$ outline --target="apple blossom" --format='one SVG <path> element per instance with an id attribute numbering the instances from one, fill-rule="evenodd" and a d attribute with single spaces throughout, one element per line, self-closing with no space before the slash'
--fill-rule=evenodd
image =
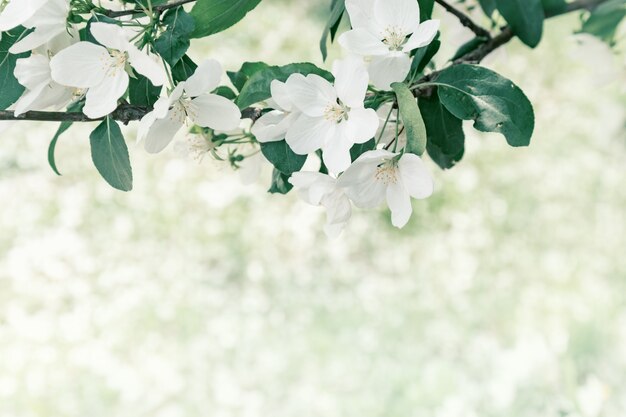
<path id="1" fill-rule="evenodd" d="M 390 90 L 392 82 L 403 82 L 409 73 L 411 65 L 410 51 L 429 45 L 436 35 L 439 28 L 439 20 L 430 20 L 420 23 L 420 9 L 417 0 L 346 0 L 346 6 L 353 29 L 342 34 L 339 39 L 339 43 L 347 50 L 354 54 L 371 59 L 368 69 L 372 83 L 376 87 L 383 90 Z"/>
<path id="2" fill-rule="evenodd" d="M 404 227 L 410 218 L 412 212 L 411 197 L 418 199 L 425 199 L 432 195 L 434 188 L 433 179 L 420 158 L 416 155 L 408 153 L 400 154 L 381 149 L 366 152 L 357 159 L 341 176 L 337 182 L 338 186 L 344 188 L 347 196 L 360 208 L 374 208 L 386 201 L 392 213 L 392 224 L 399 228 Z"/>
<path id="3" fill-rule="evenodd" d="M 221 96 L 211 93 L 219 84 L 222 72 L 222 66 L 215 60 L 207 60 L 201 64 L 187 81 L 179 83 L 169 96 L 160 98 L 154 105 L 154 110 L 141 119 L 138 135 L 138 140 L 145 140 L 145 149 L 151 153 L 157 153 L 163 150 L 172 140 L 177 132 L 189 121 L 193 124 L 221 131 L 228 131 L 237 128 L 241 119 L 241 112 L 233 102 Z"/>
<path id="4" fill-rule="evenodd" d="M 29 51 L 41 46 L 50 41 L 56 37 L 65 33 L 67 29 L 67 16 L 69 12 L 69 0 L 49 0 L 30 17 L 21 24 L 28 28 L 33 28 L 33 31 L 17 42 L 9 49 L 10 53 L 17 54 Z M 14 0 L 9 4 L 13 4 Z"/>
<path id="5" fill-rule="evenodd" d="M 310 74 L 306 77 L 301 74 L 292 74 L 287 82 L 288 89 L 293 105 L 302 112 L 287 131 L 286 140 L 288 144 L 295 153 L 305 155 L 321 148 L 324 162 L 331 172 L 337 174 L 345 170 L 351 164 L 350 149 L 354 144 L 363 143 L 374 137 L 379 124 L 375 110 L 364 108 L 364 101 L 368 85 L 368 75 L 360 60 L 352 58 L 336 61 L 333 71 L 335 78 L 334 85 L 316 74 Z"/>
<path id="6" fill-rule="evenodd" d="M 23 25 L 41 9 L 45 6 L 48 0 L 12 0 L 5 7 L 0 14 L 0 32 L 8 31 L 18 26 Z"/>
<path id="7" fill-rule="evenodd" d="M 105 116 L 116 109 L 118 99 L 123 96 L 128 87 L 129 81 L 128 66 L 130 65 L 139 73 L 145 76 L 156 86 L 162 85 L 167 81 L 167 76 L 163 67 L 144 52 L 140 51 L 130 40 L 131 34 L 125 29 L 116 25 L 98 22 L 91 25 L 91 32 L 94 37 L 102 46 L 87 42 L 79 42 L 63 50 L 51 59 L 52 79 L 62 85 L 79 88 L 87 88 L 86 99 L 83 111 L 89 118 L 97 118 Z"/>
<path id="8" fill-rule="evenodd" d="M 270 87 L 271 89 L 272 99 L 268 101 L 268 107 L 275 109 L 261 116 L 251 128 L 251 132 L 260 143 L 282 140 L 291 126 L 301 113 L 294 105 L 289 94 L 288 85 L 278 80 L 273 80 Z"/>
<path id="9" fill-rule="evenodd" d="M 289 180 L 290 183 L 299 190 L 300 197 L 307 203 L 312 205 L 325 207 L 327 211 L 327 221 L 325 227 L 325 232 L 329 237 L 334 238 L 338 237 L 347 224 L 351 216 L 352 208 L 350 200 L 345 194 L 343 189 L 339 187 L 336 179 L 328 175 L 317 172 L 295 172 Z"/>

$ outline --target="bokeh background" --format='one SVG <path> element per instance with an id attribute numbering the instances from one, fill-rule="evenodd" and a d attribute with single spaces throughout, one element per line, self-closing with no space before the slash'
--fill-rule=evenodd
<path id="1" fill-rule="evenodd" d="M 436 179 L 436 194 L 431 199 L 414 203 L 415 215 L 403 231 L 391 228 L 388 211 L 358 211 L 341 238 L 331 242 L 323 235 L 324 211 L 300 202 L 295 194 L 285 197 L 266 194 L 271 172 L 266 168 L 256 184 L 245 186 L 228 165 L 206 158 L 200 163 L 180 156 L 173 147 L 155 157 L 132 145 L 133 127 L 128 130 L 136 187 L 129 195 L 115 191 L 100 179 L 90 160 L 88 141 L 90 126 L 74 126 L 58 143 L 58 165 L 64 176 L 56 177 L 46 164 L 46 149 L 56 125 L 24 122 L 3 128 L 0 162 L 0 416 L 129 417 L 405 416 L 452 417 L 623 417 L 626 413 L 626 108 L 624 52 L 612 53 L 599 42 L 571 35 L 579 20 L 571 16 L 549 21 L 542 46 L 533 51 L 514 41 L 486 63 L 521 86 L 535 105 L 538 128 L 529 149 L 511 149 L 499 135 L 477 133 L 468 125 L 467 154 L 459 167 L 444 173 L 428 161 Z M 266 0 L 234 29 L 194 44 L 193 58 L 214 57 L 232 71 L 248 59 L 280 64 L 308 60 L 323 66 L 317 46 L 326 15 L 327 1 Z M 444 20 L 442 57 L 448 57 L 470 34 L 438 10 Z"/>

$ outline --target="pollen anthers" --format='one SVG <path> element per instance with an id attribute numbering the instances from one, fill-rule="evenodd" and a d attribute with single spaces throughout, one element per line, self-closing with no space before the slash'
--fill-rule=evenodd
<path id="1" fill-rule="evenodd" d="M 195 119 L 197 115 L 197 111 L 194 107 L 192 102 L 190 98 L 185 97 L 181 97 L 172 105 L 171 109 L 170 118 L 175 121 L 186 124 L 189 118 Z"/>
<path id="2" fill-rule="evenodd" d="M 375 179 L 381 182 L 386 185 L 392 184 L 396 184 L 398 181 L 398 170 L 397 161 L 394 159 L 383 162 L 378 166 L 375 175 Z"/>
<path id="3" fill-rule="evenodd" d="M 108 56 L 104 53 L 100 58 L 103 67 L 106 71 L 106 75 L 111 77 L 115 75 L 119 70 L 124 70 L 126 66 L 128 60 L 128 56 L 126 52 L 115 50 L 108 50 Z"/>
<path id="4" fill-rule="evenodd" d="M 390 51 L 398 51 L 402 50 L 402 47 L 406 41 L 406 35 L 399 27 L 395 26 L 388 26 L 382 33 L 383 39 L 383 43 L 388 46 Z"/>
<path id="5" fill-rule="evenodd" d="M 350 108 L 338 102 L 336 103 L 332 103 L 328 105 L 324 111 L 324 119 L 331 121 L 338 123 L 348 120 Z"/>

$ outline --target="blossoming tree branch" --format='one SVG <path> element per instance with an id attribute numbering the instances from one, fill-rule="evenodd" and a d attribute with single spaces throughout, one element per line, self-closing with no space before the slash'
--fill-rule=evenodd
<path id="1" fill-rule="evenodd" d="M 228 71 L 229 85 L 221 85 L 223 70 L 215 56 L 196 63 L 187 54 L 192 39 L 207 38 L 241 21 L 262 0 L 4 0 L 0 5 L 0 120 L 61 121 L 47 152 L 52 169 L 59 174 L 54 155 L 57 140 L 75 122 L 90 122 L 95 125 L 90 137 L 91 153 L 96 169 L 111 186 L 124 191 L 132 190 L 132 172 L 128 149 L 118 123 L 138 122 L 137 139 L 149 153 L 157 153 L 168 147 L 179 131 L 186 131 L 191 149 L 200 158 L 207 154 L 240 170 L 268 160 L 274 168 L 270 193 L 286 193 L 295 187 L 306 202 L 327 208 L 326 233 L 337 236 L 351 217 L 352 207 L 375 208 L 385 203 L 390 207 L 393 226 L 404 227 L 412 213 L 411 199 L 425 199 L 433 193 L 434 182 L 423 161 L 426 154 L 444 170 L 453 167 L 464 155 L 463 120 L 473 120 L 476 130 L 501 133 L 512 147 L 529 146 L 534 128 L 533 107 L 518 85 L 479 64 L 487 55 L 516 37 L 532 49 L 540 43 L 546 19 L 571 12 L 581 13 L 581 29 L 613 44 L 617 27 L 626 14 L 626 0 L 376 0 L 332 0 L 320 45 L 325 60 L 328 42 L 338 41 L 345 56 L 331 64 L 331 72 L 307 62 L 278 66 L 262 62 L 245 62 L 238 71 Z M 476 36 L 438 69 L 433 62 L 442 40 L 439 21 L 431 17 L 436 6 L 453 15 Z M 486 16 L 487 27 L 480 26 L 468 11 L 479 6 Z"/>

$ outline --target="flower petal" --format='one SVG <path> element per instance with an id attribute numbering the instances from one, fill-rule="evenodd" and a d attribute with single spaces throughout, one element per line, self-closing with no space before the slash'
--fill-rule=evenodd
<path id="1" fill-rule="evenodd" d="M 374 137 L 378 129 L 380 122 L 375 110 L 371 109 L 367 109 L 360 107 L 362 108 L 354 108 L 350 111 L 348 119 L 345 123 L 346 125 L 346 135 L 352 144 L 366 142 Z"/>
<path id="2" fill-rule="evenodd" d="M 204 94 L 192 99 L 193 107 L 191 118 L 193 122 L 203 127 L 207 127 L 221 131 L 229 131 L 235 129 L 239 126 L 241 119 L 241 113 L 238 107 L 231 101 L 221 96 L 213 94 Z"/>
<path id="3" fill-rule="evenodd" d="M 303 200 L 312 205 L 320 205 L 324 196 L 332 192 L 336 189 L 336 180 L 328 175 L 317 172 L 302 171 L 293 173 L 289 180 L 290 183 L 299 189 L 300 196 Z"/>
<path id="4" fill-rule="evenodd" d="M 278 80 L 273 80 L 270 85 L 271 93 L 272 98 L 275 102 L 280 108 L 280 110 L 289 111 L 293 110 L 293 104 L 290 97 L 288 88 L 286 83 L 282 82 Z"/>
<path id="5" fill-rule="evenodd" d="M 434 181 L 430 173 L 419 156 L 406 153 L 401 158 L 398 165 L 401 179 L 407 191 L 411 197 L 418 199 L 424 199 L 430 197 L 434 191 Z"/>
<path id="6" fill-rule="evenodd" d="M 420 9 L 418 1 L 414 0 L 376 0 L 374 6 L 374 15 L 379 26 L 385 30 L 392 28 L 401 32 L 399 35 L 409 35 L 416 29 L 420 19 Z"/>
<path id="7" fill-rule="evenodd" d="M 140 50 L 133 45 L 128 45 L 127 50 L 130 63 L 135 70 L 146 77 L 156 86 L 161 86 L 167 82 L 167 75 L 164 68 L 158 58 L 149 56 L 148 54 Z"/>
<path id="8" fill-rule="evenodd" d="M 417 29 L 409 39 L 405 45 L 403 51 L 408 53 L 415 49 L 419 48 L 424 47 L 430 44 L 436 36 L 440 26 L 440 20 L 428 20 L 420 24 Z"/>
<path id="9" fill-rule="evenodd" d="M 174 115 L 174 111 L 172 109 L 166 118 L 156 119 L 146 131 L 144 146 L 147 152 L 152 153 L 159 153 L 169 145 L 177 133 L 184 125 L 183 121 L 178 117 Z M 148 117 L 150 115 L 146 115 L 144 118 Z"/>
<path id="10" fill-rule="evenodd" d="M 317 75 L 311 74 L 306 77 L 301 74 L 296 73 L 291 75 L 286 82 L 292 103 L 301 111 L 307 115 L 313 117 L 318 117 L 323 115 L 325 110 L 329 104 L 336 102 L 337 96 L 334 88 L 328 81 Z"/>
<path id="11" fill-rule="evenodd" d="M 107 75 L 108 67 L 113 64 L 108 52 L 104 47 L 87 42 L 79 42 L 61 51 L 51 59 L 50 64 L 52 77 L 58 84 L 80 88 L 87 88 L 92 87 L 102 82 Z"/>
<path id="12" fill-rule="evenodd" d="M 395 82 L 401 82 L 405 80 L 410 71 L 411 61 L 408 55 L 402 52 L 380 57 L 374 57 L 368 69 L 372 84 L 377 88 L 387 91 L 391 90 L 391 84 Z"/>
<path id="13" fill-rule="evenodd" d="M 262 143 L 277 141 L 284 139 L 288 130 L 297 118 L 300 113 L 285 113 L 279 110 L 275 110 L 265 114 L 255 122 L 251 129 L 251 133 L 255 136 L 258 141 Z"/>
<path id="14" fill-rule="evenodd" d="M 285 138 L 288 144 L 294 152 L 301 155 L 305 155 L 320 149 L 325 143 L 336 135 L 337 129 L 337 124 L 320 117 L 311 117 L 305 114 L 301 114 L 295 121 L 287 133 Z"/>
<path id="15" fill-rule="evenodd" d="M 362 56 L 372 56 L 383 55 L 389 52 L 389 48 L 382 42 L 381 37 L 368 30 L 360 28 L 358 28 L 343 33 L 338 40 L 339 44 L 348 51 L 354 54 Z"/>
<path id="16" fill-rule="evenodd" d="M 409 194 L 401 182 L 388 184 L 386 191 L 386 200 L 392 214 L 392 222 L 393 226 L 400 228 L 404 227 L 408 222 L 412 213 L 412 208 L 410 196 Z"/>
<path id="17" fill-rule="evenodd" d="M 115 24 L 104 23 L 100 22 L 95 22 L 90 25 L 90 31 L 94 38 L 102 45 L 108 48 L 122 51 L 126 51 L 130 45 L 127 33 L 123 28 Z"/>
<path id="18" fill-rule="evenodd" d="M 345 5 L 347 11 L 349 15 L 352 28 L 357 29 L 372 29 L 374 22 L 374 6 L 375 0 L 346 0 Z"/>
<path id="19" fill-rule="evenodd" d="M 52 25 L 50 26 L 41 26 L 36 28 L 35 30 L 15 44 L 8 51 L 13 54 L 18 54 L 32 50 L 41 46 L 65 31 L 65 26 L 58 26 Z"/>
<path id="20" fill-rule="evenodd" d="M 129 76 L 123 69 L 119 69 L 105 78 L 100 84 L 90 88 L 87 92 L 85 105 L 83 109 L 84 114 L 93 119 L 103 117 L 114 111 L 117 107 L 119 98 L 123 96 L 128 87 L 129 81 Z"/>
<path id="21" fill-rule="evenodd" d="M 209 59 L 201 63 L 197 68 L 194 73 L 186 82 L 185 91 L 189 97 L 196 97 L 204 94 L 209 93 L 219 86 L 222 74 L 222 66 L 217 60 Z"/>
<path id="22" fill-rule="evenodd" d="M 367 90 L 369 78 L 366 68 L 362 59 L 355 57 L 349 57 L 344 59 L 335 61 L 333 68 L 333 73 L 335 76 L 335 89 L 340 100 L 349 107 L 363 107 L 363 104 Z"/>
<path id="23" fill-rule="evenodd" d="M 14 0 L 8 3 L 0 15 L 0 31 L 4 32 L 12 29 L 24 23 L 36 13 L 40 8 L 44 6 L 47 0 Z"/>
<path id="24" fill-rule="evenodd" d="M 339 134 L 329 139 L 322 148 L 322 157 L 325 164 L 329 171 L 334 174 L 338 174 L 346 170 L 351 165 L 351 158 L 350 151 L 352 144 L 345 135 L 346 126 L 341 126 L 338 130 Z"/>
<path id="25" fill-rule="evenodd" d="M 37 54 L 32 54 L 30 57 L 17 59 L 14 74 L 20 84 L 28 89 L 33 90 L 48 84 L 51 80 L 50 71 L 50 61 L 45 56 Z"/>
<path id="26" fill-rule="evenodd" d="M 339 187 L 344 188 L 346 194 L 354 203 L 357 207 L 364 208 L 374 208 L 380 206 L 385 199 L 386 186 L 382 181 L 378 181 L 376 177 L 379 160 L 367 160 L 360 163 L 355 162 L 340 176 L 337 183 Z"/>

